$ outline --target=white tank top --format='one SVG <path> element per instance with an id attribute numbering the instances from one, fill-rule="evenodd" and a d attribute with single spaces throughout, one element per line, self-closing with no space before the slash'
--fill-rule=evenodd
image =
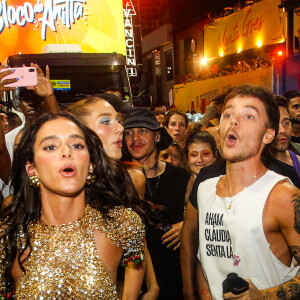
<path id="1" fill-rule="evenodd" d="M 199 222 L 199 242 L 198 257 L 201 263 L 211 291 L 213 299 L 223 299 L 222 294 L 222 283 L 229 273 L 233 272 L 244 278 L 250 279 L 258 289 L 263 289 L 278 285 L 294 278 L 299 271 L 300 267 L 293 259 L 290 268 L 280 262 L 273 254 L 270 249 L 270 246 L 266 239 L 263 228 L 262 217 L 265 203 L 270 192 L 276 183 L 286 178 L 272 171 L 266 171 L 268 172 L 253 184 L 234 196 L 222 198 L 216 195 L 216 185 L 222 176 L 206 180 L 199 185 L 197 196 L 198 200 Z M 232 200 L 232 208 L 228 208 Z"/>

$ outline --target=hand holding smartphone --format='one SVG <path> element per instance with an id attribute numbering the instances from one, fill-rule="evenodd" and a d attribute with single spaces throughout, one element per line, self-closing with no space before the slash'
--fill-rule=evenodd
<path id="1" fill-rule="evenodd" d="M 5 82 L 4 87 L 9 88 L 18 87 L 22 87 L 35 86 L 38 84 L 37 75 L 37 71 L 35 67 L 18 67 L 14 68 L 6 68 L 0 69 L 0 72 L 12 71 L 13 72 L 1 78 L 1 83 Z M 18 80 L 14 82 L 10 82 L 6 83 L 6 79 L 7 80 L 11 81 L 12 79 L 16 79 Z"/>
<path id="2" fill-rule="evenodd" d="M 239 274 L 234 273 L 230 273 L 226 276 L 228 277 L 223 281 L 222 285 L 223 287 L 223 294 L 231 292 L 232 293 L 235 295 L 239 295 L 239 294 L 243 293 L 249 289 L 249 283 L 242 278 L 237 275 Z"/>

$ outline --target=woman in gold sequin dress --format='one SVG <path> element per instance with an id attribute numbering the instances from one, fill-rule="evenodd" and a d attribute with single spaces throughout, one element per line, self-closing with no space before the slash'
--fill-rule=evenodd
<path id="1" fill-rule="evenodd" d="M 14 197 L 10 206 L 2 213 L 0 230 L 1 234 L 1 258 L 0 281 L 2 285 L 2 294 L 6 296 L 14 290 L 16 299 L 118 299 L 116 287 L 117 268 L 121 261 L 126 267 L 126 279 L 124 288 L 123 299 L 136 299 L 144 276 L 144 226 L 139 216 L 130 207 L 134 207 L 137 200 L 126 186 L 131 184 L 124 175 L 124 171 L 113 161 L 108 158 L 101 146 L 98 137 L 90 130 L 66 113 L 57 115 L 46 115 L 24 132 L 14 159 L 12 169 L 12 185 L 14 189 Z"/>

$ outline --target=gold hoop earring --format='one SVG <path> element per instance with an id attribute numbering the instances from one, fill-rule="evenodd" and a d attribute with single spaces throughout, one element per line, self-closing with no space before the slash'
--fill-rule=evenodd
<path id="1" fill-rule="evenodd" d="M 86 184 L 88 185 L 92 184 L 95 180 L 96 176 L 91 172 L 89 172 L 86 180 Z"/>
<path id="2" fill-rule="evenodd" d="M 37 175 L 33 175 L 29 177 L 29 182 L 31 187 L 32 186 L 34 188 L 38 188 L 40 185 L 39 179 Z"/>

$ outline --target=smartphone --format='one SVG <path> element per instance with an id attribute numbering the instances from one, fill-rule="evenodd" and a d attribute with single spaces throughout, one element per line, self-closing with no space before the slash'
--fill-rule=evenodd
<path id="1" fill-rule="evenodd" d="M 6 84 L 5 87 L 22 87 L 35 86 L 38 84 L 37 77 L 37 72 L 35 67 L 18 67 L 14 68 L 9 68 L 1 69 L 0 72 L 2 72 L 10 70 L 15 70 L 13 73 L 6 76 L 2 78 L 2 80 L 18 78 L 20 79 L 14 83 Z"/>
<path id="2" fill-rule="evenodd" d="M 248 290 L 249 288 L 249 283 L 242 278 L 237 275 L 239 274 L 234 273 L 230 273 L 226 276 L 228 277 L 223 281 L 222 285 L 223 287 L 223 294 L 230 292 L 234 294 L 234 295 L 238 295 Z"/>

